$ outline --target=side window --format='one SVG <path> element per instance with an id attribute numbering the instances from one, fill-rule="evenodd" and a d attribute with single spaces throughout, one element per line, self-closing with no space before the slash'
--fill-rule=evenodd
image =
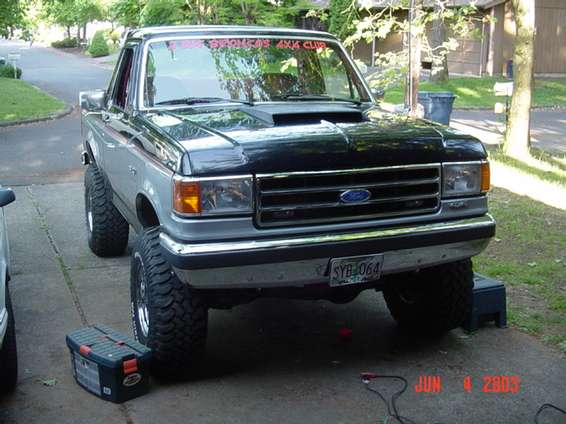
<path id="1" fill-rule="evenodd" d="M 127 103 L 128 92 L 128 88 L 131 78 L 133 59 L 133 49 L 127 47 L 124 51 L 121 57 L 118 72 L 115 78 L 111 99 L 114 106 L 124 109 Z"/>

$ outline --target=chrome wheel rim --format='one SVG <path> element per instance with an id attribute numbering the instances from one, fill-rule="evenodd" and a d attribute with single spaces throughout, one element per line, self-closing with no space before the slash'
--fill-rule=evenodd
<path id="1" fill-rule="evenodd" d="M 90 192 L 87 196 L 87 223 L 89 232 L 92 233 L 93 229 L 93 222 L 92 203 L 92 198 L 90 194 Z"/>
<path id="2" fill-rule="evenodd" d="M 148 287 L 143 265 L 140 259 L 137 278 L 135 302 L 136 301 L 137 318 L 139 327 L 144 338 L 147 338 L 149 331 L 149 321 L 150 323 L 148 305 Z"/>

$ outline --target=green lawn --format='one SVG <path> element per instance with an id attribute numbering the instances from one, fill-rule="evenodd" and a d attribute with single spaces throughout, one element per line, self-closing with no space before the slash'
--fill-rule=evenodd
<path id="1" fill-rule="evenodd" d="M 495 97 L 493 94 L 493 85 L 498 81 L 507 81 L 502 78 L 486 77 L 482 78 L 462 77 L 455 77 L 443 84 L 438 84 L 427 82 L 420 82 L 419 91 L 449 91 L 454 93 L 457 97 L 455 101 L 454 107 L 477 108 L 492 108 L 496 102 L 503 102 L 505 97 Z M 534 107 L 553 106 L 566 106 L 566 79 L 535 79 L 534 102 Z M 394 87 L 386 91 L 385 101 L 389 103 L 398 104 L 403 103 L 403 87 Z"/>
<path id="2" fill-rule="evenodd" d="M 490 193 L 490 209 L 497 221 L 497 235 L 486 251 L 474 259 L 476 271 L 506 282 L 508 299 L 508 317 L 510 324 L 534 335 L 555 346 L 566 355 L 566 211 L 553 208 L 523 196 L 519 196 L 505 190 L 496 188 Z"/>
<path id="3" fill-rule="evenodd" d="M 61 101 L 21 80 L 10 79 L 6 78 L 0 78 L 0 97 L 2 100 L 0 103 L 0 122 L 42 117 L 50 115 L 63 109 L 65 104 Z"/>

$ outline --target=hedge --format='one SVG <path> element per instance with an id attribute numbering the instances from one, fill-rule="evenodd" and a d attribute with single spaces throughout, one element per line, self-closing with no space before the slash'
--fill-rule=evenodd
<path id="1" fill-rule="evenodd" d="M 76 38 L 65 38 L 65 39 L 52 42 L 51 46 L 55 48 L 72 48 L 77 47 L 77 42 Z"/>
<path id="2" fill-rule="evenodd" d="M 92 39 L 88 52 L 93 57 L 97 57 L 106 56 L 110 54 L 110 52 L 106 38 L 105 31 L 100 30 L 95 33 Z"/>
<path id="3" fill-rule="evenodd" d="M 6 65 L 0 65 L 0 77 L 7 78 L 14 78 L 14 69 L 13 65 L 9 64 L 4 64 Z M 21 68 L 17 68 L 17 79 L 20 79 L 22 74 L 22 70 Z"/>

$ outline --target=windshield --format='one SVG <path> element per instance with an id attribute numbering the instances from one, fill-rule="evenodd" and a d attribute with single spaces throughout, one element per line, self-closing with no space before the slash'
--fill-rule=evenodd
<path id="1" fill-rule="evenodd" d="M 145 68 L 144 87 L 144 106 L 149 107 L 161 104 L 181 103 L 184 99 L 191 104 L 204 102 L 227 100 L 251 102 L 264 101 L 336 100 L 355 101 L 369 101 L 369 97 L 360 80 L 338 46 L 331 42 L 314 40 L 243 38 L 216 38 L 212 39 L 181 39 L 149 43 Z"/>

